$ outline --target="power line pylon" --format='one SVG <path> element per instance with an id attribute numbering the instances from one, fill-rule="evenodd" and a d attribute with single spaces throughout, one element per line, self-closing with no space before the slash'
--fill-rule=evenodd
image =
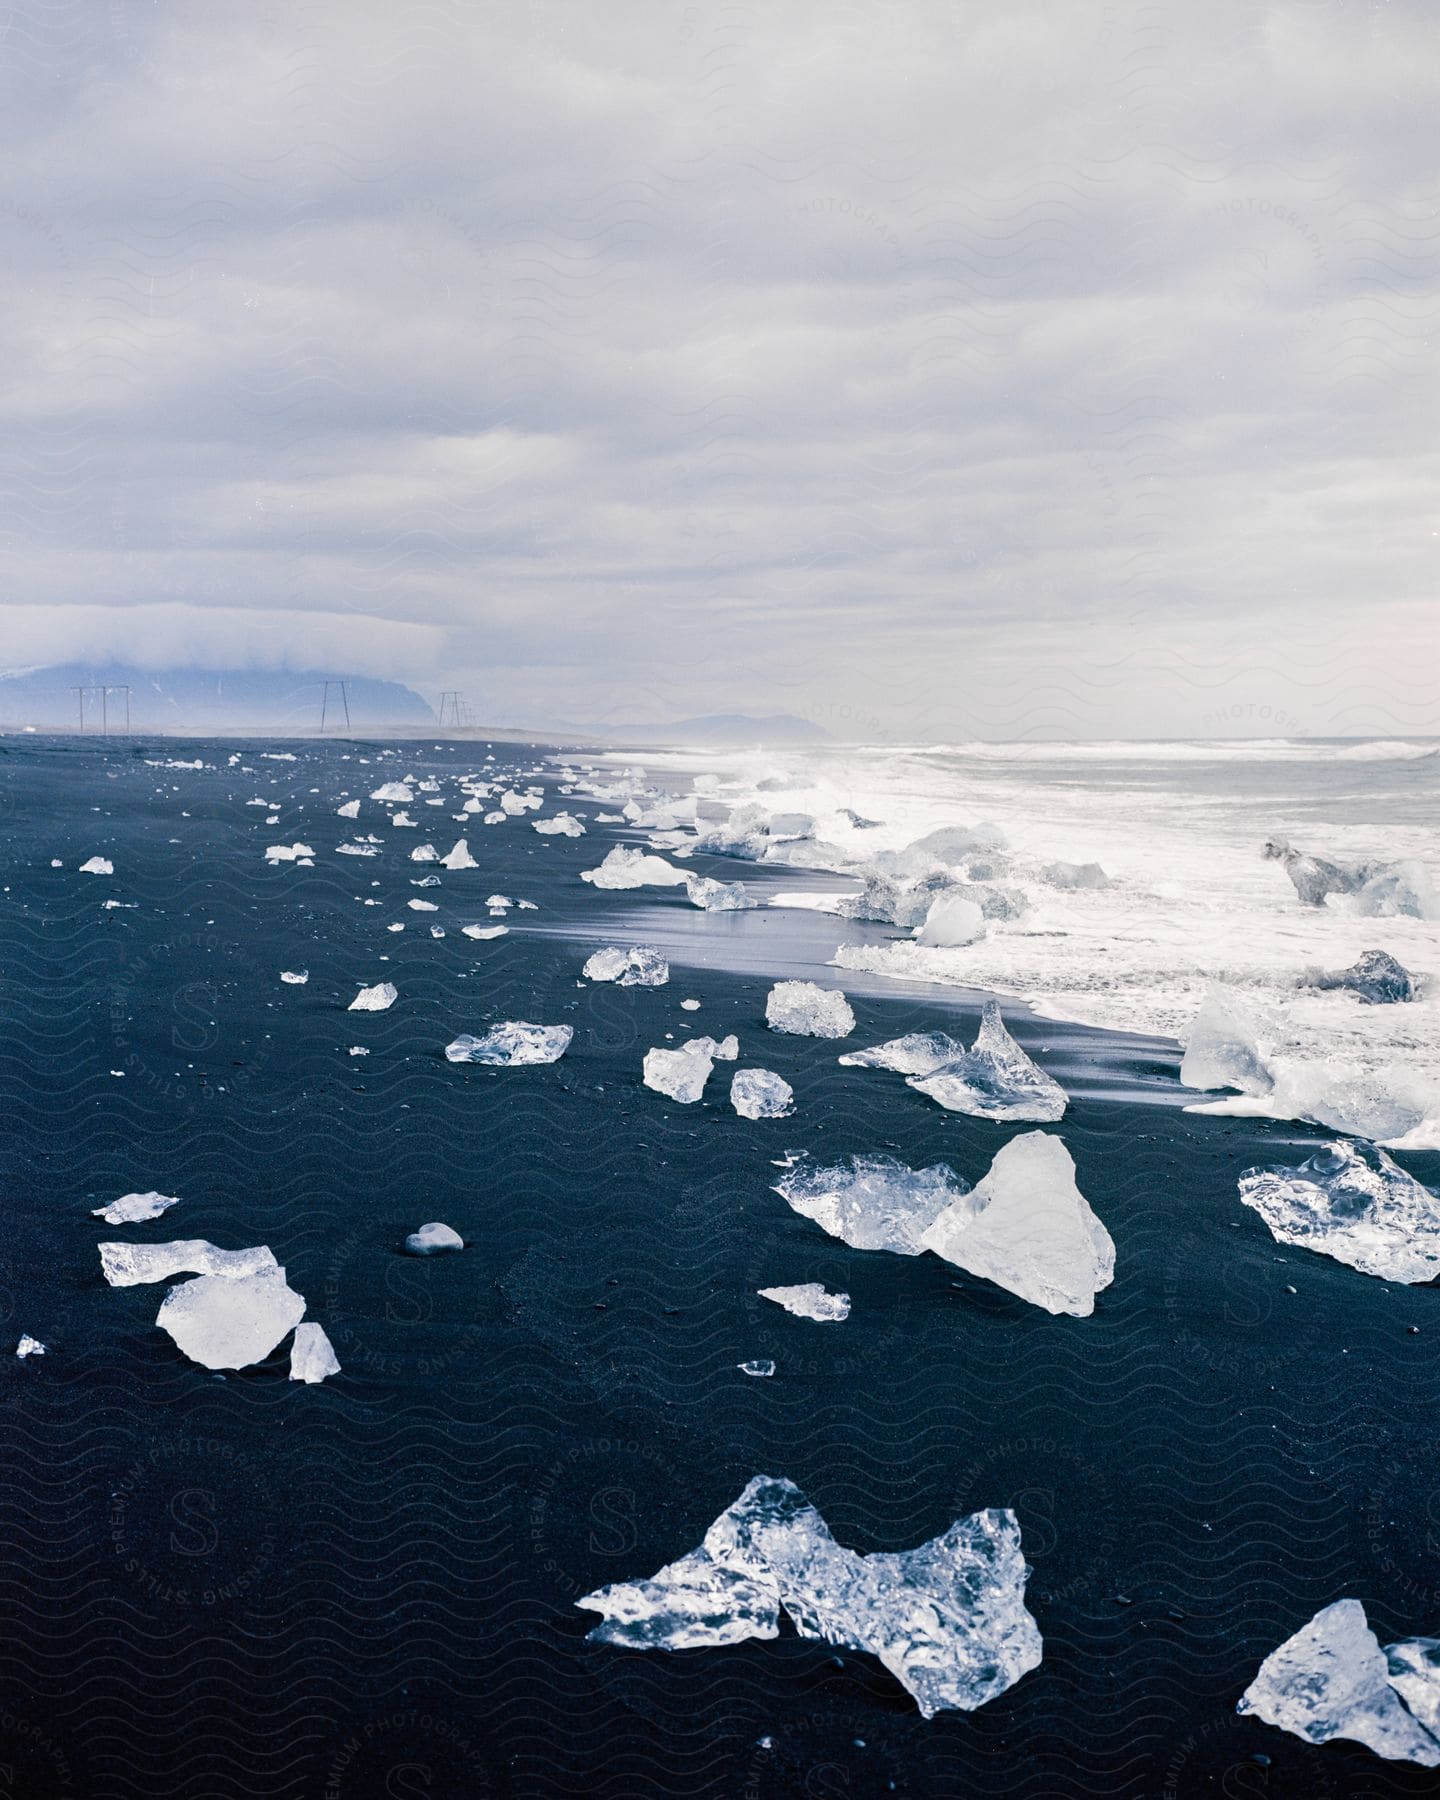
<path id="1" fill-rule="evenodd" d="M 130 731 L 130 688 L 128 684 L 100 684 L 99 688 L 102 714 L 102 735 L 108 736 L 108 700 L 111 694 L 124 695 L 125 724 L 124 729 L 126 736 Z"/>
<path id="2" fill-rule="evenodd" d="M 442 728 L 448 724 L 457 728 L 462 725 L 462 693 L 458 690 L 446 690 L 441 694 L 439 713 L 439 723 Z"/>
<path id="3" fill-rule="evenodd" d="M 338 707 L 343 712 L 344 728 L 347 733 L 351 730 L 351 726 L 346 685 L 345 680 L 326 680 L 324 684 L 319 732 L 325 733 L 332 689 L 338 689 Z"/>
<path id="4" fill-rule="evenodd" d="M 79 731 L 81 735 L 85 735 L 85 695 L 92 690 L 84 685 L 75 685 L 70 689 L 77 697 L 79 712 Z"/>

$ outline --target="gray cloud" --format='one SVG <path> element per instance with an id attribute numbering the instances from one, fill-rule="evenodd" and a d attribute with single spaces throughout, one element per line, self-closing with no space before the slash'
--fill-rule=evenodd
<path id="1" fill-rule="evenodd" d="M 618 719 L 740 709 L 801 711 L 845 735 L 904 738 L 1076 734 L 1439 730 L 1433 356 L 1440 237 L 1430 151 L 1440 76 L 1432 17 L 1422 5 L 615 6 L 75 5 L 25 0 L 11 11 L 0 207 L 1 626 L 8 665 L 75 656 L 337 667 L 466 689 L 483 717 Z"/>

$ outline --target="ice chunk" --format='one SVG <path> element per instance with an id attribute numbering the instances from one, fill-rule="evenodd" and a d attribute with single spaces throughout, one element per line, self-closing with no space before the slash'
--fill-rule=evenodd
<path id="1" fill-rule="evenodd" d="M 647 1051 L 643 1060 L 642 1084 L 683 1104 L 692 1104 L 700 1100 L 713 1068 L 714 1041 L 709 1038 L 696 1038 L 675 1051 L 657 1047 Z"/>
<path id="2" fill-rule="evenodd" d="M 98 1248 L 105 1281 L 116 1287 L 155 1282 L 186 1273 L 224 1279 L 238 1279 L 278 1267 L 269 1246 L 256 1246 L 230 1251 L 220 1249 L 206 1240 L 179 1240 L 165 1243 L 100 1242 Z"/>
<path id="3" fill-rule="evenodd" d="M 839 1322 L 848 1318 L 850 1310 L 850 1296 L 844 1293 L 830 1295 L 820 1282 L 756 1290 L 759 1296 L 777 1303 L 791 1314 L 817 1322 Z"/>
<path id="4" fill-rule="evenodd" d="M 843 897 L 835 908 L 839 915 L 853 920 L 889 923 L 904 927 L 918 926 L 923 922 L 936 896 L 931 888 L 904 886 L 888 875 L 871 870 L 866 874 L 861 888 L 857 893 Z M 949 886 L 951 878 L 946 878 L 945 885 Z"/>
<path id="5" fill-rule="evenodd" d="M 772 1359 L 751 1359 L 736 1365 L 737 1369 L 748 1376 L 755 1378 L 768 1378 L 773 1377 L 776 1371 L 776 1365 Z"/>
<path id="6" fill-rule="evenodd" d="M 46 1354 L 46 1346 L 41 1342 L 28 1334 L 22 1334 L 17 1344 L 15 1351 L 16 1357 L 22 1359 L 34 1355 L 41 1355 Z"/>
<path id="7" fill-rule="evenodd" d="M 416 823 L 405 811 L 401 810 L 391 814 L 390 823 L 393 828 L 414 828 Z"/>
<path id="8" fill-rule="evenodd" d="M 741 1116 L 753 1120 L 782 1118 L 793 1112 L 793 1090 L 785 1080 L 773 1072 L 759 1069 L 738 1070 L 732 1079 L 730 1097 L 735 1111 Z"/>
<path id="9" fill-rule="evenodd" d="M 463 837 L 458 839 L 448 852 L 438 860 L 442 865 L 452 870 L 472 869 L 479 866 L 469 851 L 467 840 Z"/>
<path id="10" fill-rule="evenodd" d="M 477 940 L 489 940 L 508 934 L 509 927 L 503 924 L 487 927 L 472 924 L 461 928 L 462 934 L 469 938 Z"/>
<path id="11" fill-rule="evenodd" d="M 865 818 L 849 807 L 843 807 L 839 809 L 840 816 L 846 818 L 854 829 L 869 829 L 878 828 L 882 822 Z"/>
<path id="12" fill-rule="evenodd" d="M 433 845 L 428 843 L 416 847 L 410 854 L 410 860 L 419 863 L 438 862 L 438 854 Z"/>
<path id="13" fill-rule="evenodd" d="M 1303 904 L 1320 907 L 1330 893 L 1349 894 L 1357 892 L 1375 872 L 1375 864 L 1342 864 L 1302 853 L 1283 839 L 1272 839 L 1263 844 L 1262 855 L 1266 860 L 1281 860 Z"/>
<path id="14" fill-rule="evenodd" d="M 361 801 L 357 798 L 343 804 L 336 809 L 337 816 L 348 819 L 356 819 L 359 815 Z"/>
<path id="15" fill-rule="evenodd" d="M 281 971 L 280 976 L 282 983 L 289 985 L 303 985 L 307 983 L 309 978 L 309 970 L 299 971 Z"/>
<path id="16" fill-rule="evenodd" d="M 755 908 L 759 903 L 748 895 L 742 882 L 726 883 L 711 878 L 691 875 L 686 877 L 687 894 L 691 904 L 704 911 L 746 910 Z"/>
<path id="17" fill-rule="evenodd" d="M 96 854 L 79 866 L 79 872 L 106 875 L 114 874 L 113 862 Z"/>
<path id="18" fill-rule="evenodd" d="M 695 1011 L 700 1010 L 701 1003 L 698 999 L 690 998 L 685 998 L 680 1002 L 682 1010 L 691 1011 Z"/>
<path id="19" fill-rule="evenodd" d="M 92 1209 L 92 1215 L 100 1218 L 110 1225 L 129 1224 L 153 1219 L 180 1202 L 178 1197 L 164 1195 L 154 1191 L 125 1195 L 103 1207 Z"/>
<path id="20" fill-rule="evenodd" d="M 302 1322 L 295 1327 L 291 1350 L 290 1379 L 318 1385 L 329 1376 L 340 1373 L 341 1369 L 330 1340 L 320 1324 L 313 1322 Z"/>
<path id="21" fill-rule="evenodd" d="M 407 901 L 407 909 L 419 912 L 435 912 L 439 910 L 437 904 L 418 898 L 412 898 Z"/>
<path id="22" fill-rule="evenodd" d="M 1022 1557 L 1018 1521 L 1009 1509 L 994 1509 L 958 1519 L 940 1536 L 908 1552 L 860 1555 L 837 1544 L 822 1516 L 788 1480 L 758 1475 L 709 1529 L 701 1547 L 646 1581 L 606 1586 L 576 1603 L 603 1616 L 591 1639 L 636 1648 L 686 1649 L 776 1636 L 781 1607 L 804 1637 L 874 1654 L 907 1689 L 925 1718 L 943 1710 L 973 1710 L 1003 1692 L 1042 1659 L 1041 1635 L 1023 1600 L 1029 1571 Z"/>
<path id="23" fill-rule="evenodd" d="M 1268 1063 L 1268 1043 L 1262 1047 L 1262 1027 L 1238 993 L 1219 984 L 1212 984 L 1190 1029 L 1180 1070 L 1180 1080 L 1185 1086 L 1201 1090 L 1232 1088 L 1255 1095 L 1267 1094 L 1275 1085 Z"/>
<path id="24" fill-rule="evenodd" d="M 383 785 L 370 793 L 369 798 L 375 801 L 389 803 L 411 803 L 416 796 L 411 786 L 403 782 L 391 782 Z"/>
<path id="25" fill-rule="evenodd" d="M 932 948 L 962 947 L 979 939 L 985 932 L 985 920 L 981 907 L 963 896 L 943 895 L 933 901 L 915 935 L 918 942 Z"/>
<path id="26" fill-rule="evenodd" d="M 669 978 L 668 964 L 658 950 L 641 945 L 628 948 L 606 948 L 592 954 L 583 965 L 582 974 L 585 979 L 598 982 L 613 982 L 622 986 L 658 987 L 667 983 Z"/>
<path id="27" fill-rule="evenodd" d="M 585 827 L 578 819 L 566 812 L 561 812 L 548 819 L 532 821 L 532 828 L 541 835 L 561 835 L 573 839 L 585 835 Z"/>
<path id="28" fill-rule="evenodd" d="M 1028 1057 L 1005 1027 L 997 1001 L 987 1001 L 973 1048 L 932 1073 L 908 1077 L 907 1084 L 951 1111 L 999 1121 L 1054 1122 L 1063 1116 L 1068 1102 L 1064 1089 Z"/>
<path id="29" fill-rule="evenodd" d="M 766 1001 L 766 1022 L 772 1030 L 793 1035 L 805 1035 L 823 1038 L 838 1038 L 849 1034 L 855 1028 L 855 1016 L 843 992 L 823 988 L 809 981 L 786 980 L 778 983 L 771 989 Z"/>
<path id="30" fill-rule="evenodd" d="M 311 847 L 297 841 L 289 846 L 280 845 L 267 847 L 265 857 L 268 862 L 275 864 L 313 858 L 314 852 Z"/>
<path id="31" fill-rule="evenodd" d="M 1060 861 L 1048 864 L 1041 870 L 1041 879 L 1053 887 L 1070 890 L 1091 889 L 1107 889 L 1113 885 L 1109 876 L 1100 864 L 1093 862 L 1081 864 Z"/>
<path id="32" fill-rule="evenodd" d="M 1304 985 L 1323 990 L 1343 989 L 1355 992 L 1365 1003 L 1382 1004 L 1414 1001 L 1416 993 L 1414 978 L 1395 957 L 1381 950 L 1366 951 L 1349 969 L 1337 972 L 1307 971 Z"/>
<path id="33" fill-rule="evenodd" d="M 661 858 L 630 848 L 618 846 L 611 850 L 598 867 L 581 873 L 581 879 L 601 889 L 627 889 L 650 885 L 682 885 L 688 881 L 687 873 Z"/>
<path id="34" fill-rule="evenodd" d="M 347 1009 L 351 1011 L 383 1011 L 393 1005 L 398 997 L 398 991 L 394 984 L 387 982 L 381 982 L 371 986 L 362 988 L 352 1001 Z"/>
<path id="35" fill-rule="evenodd" d="M 1365 1152 L 1349 1141 L 1330 1144 L 1296 1168 L 1253 1168 L 1240 1175 L 1239 1190 L 1242 1202 L 1259 1213 L 1277 1241 L 1317 1250 L 1373 1276 L 1402 1283 L 1427 1283 L 1440 1274 L 1440 1196 L 1420 1183 L 1377 1147 Z"/>
<path id="36" fill-rule="evenodd" d="M 305 1300 L 287 1285 L 284 1269 L 273 1268 L 237 1278 L 206 1274 L 170 1289 L 155 1320 L 188 1358 L 210 1369 L 240 1369 L 265 1359 L 299 1323 L 305 1311 Z"/>
<path id="37" fill-rule="evenodd" d="M 816 1167 L 803 1163 L 776 1183 L 774 1189 L 793 1209 L 853 1247 L 919 1255 L 924 1251 L 923 1234 L 944 1211 L 961 1207 L 972 1190 L 946 1163 L 915 1171 L 891 1156 L 852 1157 L 848 1166 Z"/>
<path id="38" fill-rule="evenodd" d="M 564 1055 L 574 1037 L 573 1027 L 566 1025 L 547 1026 L 522 1022 L 506 1021 L 492 1026 L 482 1038 L 463 1033 L 445 1047 L 445 1054 L 448 1061 L 508 1066 L 554 1063 Z"/>
<path id="39" fill-rule="evenodd" d="M 1418 1637 L 1398 1641 L 1384 1647 L 1389 1681 L 1412 1715 L 1428 1733 L 1440 1739 L 1440 1639 Z"/>
<path id="40" fill-rule="evenodd" d="M 1408 1710 L 1391 1676 L 1390 1664 L 1369 1625 L 1361 1602 L 1351 1597 L 1332 1603 L 1268 1656 L 1237 1705 L 1237 1713 L 1254 1715 L 1315 1745 L 1343 1737 L 1362 1743 L 1384 1759 L 1410 1761 L 1426 1767 L 1440 1767 L 1440 1743 Z M 1398 1644 L 1401 1679 L 1407 1679 L 1409 1658 Z"/>
<path id="41" fill-rule="evenodd" d="M 460 1235 L 443 1222 L 429 1222 L 407 1236 L 405 1246 L 407 1253 L 417 1256 L 427 1256 L 438 1253 L 464 1250 L 464 1242 Z"/>
<path id="42" fill-rule="evenodd" d="M 1095 1294 L 1113 1281 L 1115 1247 L 1111 1237 L 1076 1187 L 1073 1160 L 1058 1136 L 1033 1131 L 1013 1139 L 997 1153 L 986 1175 L 970 1195 L 936 1219 L 921 1237 L 922 1247 L 1050 1312 L 1084 1317 L 1093 1314 Z"/>
<path id="43" fill-rule="evenodd" d="M 843 1054 L 837 1059 L 842 1066 L 881 1068 L 907 1075 L 926 1076 L 967 1054 L 964 1043 L 940 1032 L 909 1034 L 860 1051 Z"/>
<path id="44" fill-rule="evenodd" d="M 1426 920 L 1440 919 L 1440 898 L 1427 871 L 1418 863 L 1408 861 L 1378 869 L 1361 887 L 1351 903 L 1353 911 L 1361 916 L 1374 917 L 1408 916 Z"/>

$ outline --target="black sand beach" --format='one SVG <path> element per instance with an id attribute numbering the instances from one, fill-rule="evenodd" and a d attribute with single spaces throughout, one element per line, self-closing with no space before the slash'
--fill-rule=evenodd
<path id="1" fill-rule="evenodd" d="M 1399 1796 L 1437 1793 L 1437 1776 L 1340 1742 L 1319 1750 L 1233 1712 L 1260 1659 L 1325 1603 L 1358 1595 L 1383 1640 L 1440 1631 L 1440 1315 L 1436 1298 L 1276 1244 L 1235 1192 L 1243 1168 L 1300 1159 L 1318 1131 L 1185 1114 L 1174 1046 L 1011 1016 L 1015 1036 L 1073 1095 L 1060 1132 L 1118 1253 L 1093 1319 L 1053 1318 L 939 1261 L 851 1251 L 770 1192 L 777 1157 L 883 1151 L 978 1179 L 1014 1129 L 946 1114 L 889 1074 L 837 1066 L 836 1052 L 920 1028 L 974 1029 L 979 1000 L 825 969 L 837 941 L 888 932 L 791 910 L 703 916 L 673 891 L 598 892 L 577 879 L 626 833 L 588 817 L 585 839 L 540 838 L 524 819 L 467 832 L 478 870 L 441 874 L 434 915 L 410 912 L 413 842 L 458 836 L 448 808 L 386 838 L 378 858 L 337 858 L 339 800 L 402 774 L 479 770 L 484 745 L 133 744 L 9 738 L 0 743 L 0 1175 L 5 1200 L 4 1331 L 43 1340 L 46 1356 L 5 1360 L 0 1755 L 16 1795 L 131 1797 L 630 1796 Z M 575 1599 L 605 1582 L 649 1574 L 690 1548 L 755 1472 L 790 1476 L 856 1549 L 904 1549 L 987 1505 L 1018 1511 L 1045 1661 L 983 1710 L 926 1720 L 875 1660 L 786 1637 L 730 1650 L 646 1655 L 590 1644 Z M 159 1291 L 104 1285 L 94 1244 L 108 1237 L 270 1245 L 334 1343 L 344 1371 L 321 1388 L 288 1382 L 286 1356 L 223 1379 L 189 1363 L 153 1324 Z M 716 1078 L 700 1106 L 681 1107 L 639 1085 L 643 1050 L 689 1033 L 739 1033 L 743 1055 L 794 1084 L 793 1119 L 742 1121 Z M 846 990 L 860 1021 L 848 1045 L 772 1036 L 762 1019 L 769 982 L 799 972 Z M 575 1026 L 571 1051 L 555 1066 L 509 1070 L 447 1065 L 445 1042 L 504 1018 Z M 668 987 L 620 990 L 578 981 L 591 948 L 654 941 L 673 963 Z M 813 1325 L 755 1298 L 758 1286 L 815 1280 L 853 1296 L 844 1325 Z M 118 1231 L 89 1216 L 120 1193 L 155 1188 L 184 1198 L 164 1219 Z M 405 1232 L 436 1218 L 466 1237 L 466 1254 L 417 1263 L 398 1254 Z M 538 903 L 491 943 L 460 936 L 495 891 Z M 692 867 L 766 891 L 804 887 L 804 875 L 697 858 Z M 401 994 L 389 1013 L 346 1015 L 356 983 L 388 979 Z M 265 845 L 312 843 L 316 867 L 266 866 Z M 495 769 L 534 769 L 544 753 L 497 745 Z M 738 1362 L 773 1356 L 773 1380 L 746 1379 Z M 114 860 L 111 879 L 76 873 L 93 853 Z M 1438 1156 L 1405 1159 L 1433 1186 Z M 276 795 L 279 824 L 245 801 Z M 202 756 L 201 772 L 147 767 Z"/>

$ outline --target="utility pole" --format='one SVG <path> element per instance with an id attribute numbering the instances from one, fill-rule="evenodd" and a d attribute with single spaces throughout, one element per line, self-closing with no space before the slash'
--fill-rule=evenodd
<path id="1" fill-rule="evenodd" d="M 102 717 L 105 716 L 105 704 L 111 692 L 124 696 L 125 725 L 124 730 L 128 736 L 131 728 L 130 713 L 130 696 L 131 690 L 129 684 L 108 684 L 102 688 Z M 108 736 L 108 718 L 105 732 Z"/>
<path id="2" fill-rule="evenodd" d="M 462 725 L 462 708 L 463 696 L 459 690 L 445 690 L 440 697 L 439 722 L 442 728 L 448 723 L 457 728 Z"/>
<path id="3" fill-rule="evenodd" d="M 336 680 L 324 681 L 320 725 L 320 733 L 325 732 L 332 688 L 338 689 L 338 706 L 343 712 L 344 728 L 347 733 L 351 730 L 351 722 L 348 707 L 348 698 L 345 680 Z"/>
<path id="4" fill-rule="evenodd" d="M 76 685 L 69 690 L 76 694 L 79 708 L 79 731 L 82 736 L 85 732 L 85 695 L 88 689 L 82 685 Z"/>

